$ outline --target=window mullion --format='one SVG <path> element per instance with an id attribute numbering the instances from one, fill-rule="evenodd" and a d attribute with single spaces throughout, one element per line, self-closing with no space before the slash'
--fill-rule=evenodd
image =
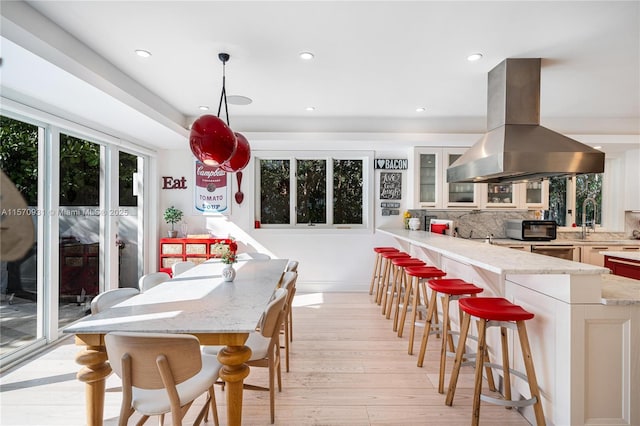
<path id="1" fill-rule="evenodd" d="M 325 182 L 326 186 L 326 198 L 325 202 L 326 214 L 326 224 L 330 226 L 334 226 L 334 214 L 333 216 L 334 209 L 333 204 L 334 197 L 333 186 L 333 177 L 334 167 L 333 158 L 326 158 L 326 178 Z"/>
<path id="2" fill-rule="evenodd" d="M 290 221 L 289 225 L 294 226 L 299 225 L 297 221 L 297 213 L 298 209 L 297 200 L 297 164 L 298 160 L 295 158 L 290 158 L 290 204 Z"/>

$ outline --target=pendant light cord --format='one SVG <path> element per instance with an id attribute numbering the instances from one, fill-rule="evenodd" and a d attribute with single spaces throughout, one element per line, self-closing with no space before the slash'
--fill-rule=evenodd
<path id="1" fill-rule="evenodd" d="M 226 92 L 226 72 L 225 74 L 226 62 L 229 57 L 227 54 L 220 54 L 219 57 L 223 64 L 223 72 L 222 89 L 217 116 L 220 117 L 221 112 L 224 99 L 224 105 L 227 125 L 230 126 L 227 101 Z"/>

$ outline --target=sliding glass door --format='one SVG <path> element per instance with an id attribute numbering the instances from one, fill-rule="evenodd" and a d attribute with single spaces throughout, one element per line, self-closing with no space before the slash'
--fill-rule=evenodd
<path id="1" fill-rule="evenodd" d="M 4 355 L 33 343 L 43 335 L 41 325 L 43 309 L 42 283 L 37 273 L 38 246 L 35 240 L 26 253 L 19 259 L 8 261 L 0 258 L 0 355 Z M 43 141 L 44 129 L 38 126 L 0 115 L 0 168 L 16 187 L 28 205 L 27 209 L 15 209 L 0 193 L 0 213 L 3 220 L 17 214 L 32 220 L 34 228 L 38 228 L 38 222 L 42 217 L 42 207 L 38 203 L 38 150 Z"/>

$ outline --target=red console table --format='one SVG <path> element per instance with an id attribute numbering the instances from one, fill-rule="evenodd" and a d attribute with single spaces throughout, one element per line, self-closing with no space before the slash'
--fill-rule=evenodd
<path id="1" fill-rule="evenodd" d="M 227 244 L 231 243 L 232 239 L 210 238 L 161 238 L 159 245 L 159 262 L 160 266 L 159 271 L 166 272 L 171 274 L 171 266 L 175 263 L 181 261 L 191 261 L 197 264 L 201 263 L 210 258 L 220 257 L 220 253 L 216 251 L 215 247 L 217 243 Z"/>

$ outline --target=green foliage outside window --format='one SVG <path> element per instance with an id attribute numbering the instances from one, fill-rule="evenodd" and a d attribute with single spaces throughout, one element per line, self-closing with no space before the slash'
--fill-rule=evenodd
<path id="1" fill-rule="evenodd" d="M 586 198 L 594 198 L 596 202 L 596 224 L 602 224 L 602 174 L 585 174 L 576 176 L 576 223 L 578 226 L 582 226 L 583 203 Z M 590 223 L 586 224 L 590 226 L 594 216 L 593 206 L 590 202 L 587 206 L 586 219 Z"/>
<path id="2" fill-rule="evenodd" d="M 260 160 L 260 186 L 261 190 L 260 219 L 263 224 L 288 224 L 290 221 L 290 179 L 290 160 Z"/>
<path id="3" fill-rule="evenodd" d="M 327 222 L 326 213 L 326 190 L 327 166 L 325 160 L 297 160 L 297 223 L 319 224 L 323 224 Z"/>
<path id="4" fill-rule="evenodd" d="M 364 224 L 363 214 L 364 192 L 364 162 L 360 159 L 321 159 L 274 160 L 261 159 L 259 163 L 260 188 L 260 219 L 262 224 L 294 225 L 299 224 L 360 225 Z M 291 161 L 295 161 L 295 199 L 293 199 L 289 186 L 291 179 Z M 295 202 L 295 223 L 292 223 L 290 216 L 290 204 Z M 328 224 L 327 212 L 328 204 L 333 214 L 333 222 Z M 332 185 L 332 197 L 329 199 L 328 188 Z"/>
<path id="5" fill-rule="evenodd" d="M 363 162 L 360 160 L 334 160 L 333 181 L 333 212 L 335 224 L 363 224 L 363 210 L 362 206 L 363 194 Z"/>
<path id="6" fill-rule="evenodd" d="M 61 133 L 60 138 L 60 206 L 98 206 L 100 202 L 100 145 L 67 135 Z"/>
<path id="7" fill-rule="evenodd" d="M 0 167 L 23 196 L 29 206 L 37 206 L 38 172 L 38 126 L 26 123 L 6 117 L 0 115 Z"/>
<path id="8" fill-rule="evenodd" d="M 575 205 L 573 208 L 573 220 L 577 226 L 582 226 L 582 207 L 584 200 L 590 197 L 595 199 L 597 207 L 596 213 L 598 225 L 602 223 L 602 182 L 603 178 L 602 174 L 584 174 L 575 176 L 575 187 L 572 183 L 572 178 L 559 177 L 549 179 L 549 204 L 550 220 L 556 220 L 559 226 L 572 226 L 574 223 L 567 223 L 567 211 L 572 206 L 568 206 L 567 193 L 575 188 Z M 587 220 L 591 221 L 593 217 L 592 204 L 587 205 Z"/>

